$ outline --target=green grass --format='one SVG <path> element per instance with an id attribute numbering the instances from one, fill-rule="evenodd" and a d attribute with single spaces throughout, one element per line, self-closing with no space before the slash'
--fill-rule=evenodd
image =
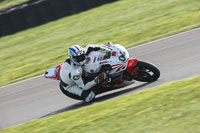
<path id="1" fill-rule="evenodd" d="M 200 4 L 199 0 L 123 0 L 105 5 L 79 14 L 68 17 L 31 29 L 9 36 L 0 38 L 0 63 L 1 61 L 0 70 L 0 86 L 1 86 L 31 77 L 41 74 L 48 68 L 58 64 L 62 63 L 67 56 L 67 48 L 74 44 L 84 45 L 94 43 L 104 43 L 110 41 L 114 43 L 119 43 L 127 47 L 137 45 L 152 40 L 156 39 L 189 29 L 200 26 Z"/>
<path id="2" fill-rule="evenodd" d="M 22 3 L 30 0 L 0 0 L 0 10 L 8 8 Z"/>
<path id="3" fill-rule="evenodd" d="M 10 128 L 1 130 L 0 133 L 67 133 L 103 133 L 101 132 L 110 133 L 200 133 L 200 76 L 182 81 L 168 83 L 157 88 L 144 90 L 140 92 L 108 101 L 100 103 L 96 103 L 90 106 L 75 110 L 61 113 L 56 115 L 38 120 L 33 121 L 25 124 Z"/>

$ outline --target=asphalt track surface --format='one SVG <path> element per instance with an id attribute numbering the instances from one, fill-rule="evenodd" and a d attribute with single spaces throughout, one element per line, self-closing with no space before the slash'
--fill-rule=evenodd
<path id="1" fill-rule="evenodd" d="M 159 68 L 161 72 L 161 76 L 159 80 L 150 84 L 138 82 L 131 82 L 127 83 L 120 89 L 106 93 L 102 95 L 98 96 L 95 102 L 102 102 L 107 100 L 139 91 L 144 89 L 148 89 L 153 88 L 164 83 L 175 80 L 180 80 L 200 74 L 200 27 L 192 30 L 174 35 L 138 46 L 128 49 L 131 57 L 137 58 L 141 60 L 150 62 L 154 64 Z M 58 81 L 48 79 L 44 79 L 43 75 L 41 75 L 36 77 L 9 85 L 8 86 L 0 87 L 0 129 L 9 127 L 17 125 L 37 119 L 63 112 L 70 110 L 79 108 L 90 105 L 82 102 L 71 99 L 63 95 L 59 89 L 58 85 Z"/>

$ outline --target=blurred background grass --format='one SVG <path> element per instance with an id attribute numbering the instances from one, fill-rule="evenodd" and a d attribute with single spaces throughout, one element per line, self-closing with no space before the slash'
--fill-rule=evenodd
<path id="1" fill-rule="evenodd" d="M 124 45 L 126 47 L 132 46 L 156 39 L 182 31 L 200 26 L 200 4 L 199 0 L 150 0 L 118 0 L 120 1 L 109 4 L 75 15 L 71 16 L 31 29 L 12 35 L 0 38 L 0 63 L 1 61 L 0 70 L 0 86 L 1 86 L 31 77 L 41 74 L 47 69 L 63 62 L 67 55 L 67 48 L 74 44 L 79 44 L 83 46 L 87 44 L 96 43 L 94 44 L 105 43 L 110 41 Z"/>

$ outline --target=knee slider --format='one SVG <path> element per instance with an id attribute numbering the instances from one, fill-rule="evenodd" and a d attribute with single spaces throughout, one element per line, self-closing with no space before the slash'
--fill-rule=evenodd
<path id="1" fill-rule="evenodd" d="M 87 98 L 91 91 L 92 90 L 84 90 L 81 95 L 82 98 L 85 99 Z"/>
<path id="2" fill-rule="evenodd" d="M 82 99 L 83 97 L 85 102 L 90 102 L 94 100 L 96 95 L 95 94 L 94 92 L 90 90 L 91 91 L 86 91 L 84 92 L 83 90 L 82 97 L 83 95 Z"/>

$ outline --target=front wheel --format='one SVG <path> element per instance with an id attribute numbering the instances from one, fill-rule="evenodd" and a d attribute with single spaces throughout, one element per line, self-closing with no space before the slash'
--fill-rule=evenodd
<path id="1" fill-rule="evenodd" d="M 140 61 L 138 61 L 138 64 L 133 68 L 138 74 L 132 76 L 133 79 L 138 81 L 145 82 L 152 82 L 157 80 L 160 76 L 160 72 L 158 68 L 151 64 L 146 62 Z"/>

